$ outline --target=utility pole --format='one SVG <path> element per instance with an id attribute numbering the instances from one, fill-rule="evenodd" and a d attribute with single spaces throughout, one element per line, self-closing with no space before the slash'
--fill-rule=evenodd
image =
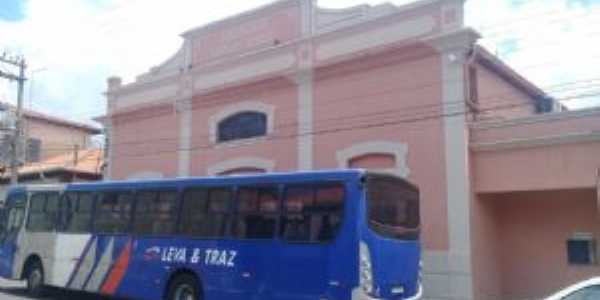
<path id="1" fill-rule="evenodd" d="M 23 148 L 22 133 L 23 135 L 23 97 L 25 81 L 26 81 L 25 74 L 26 67 L 25 59 L 21 57 L 19 58 L 11 58 L 6 56 L 5 52 L 0 58 L 0 62 L 8 64 L 19 68 L 19 73 L 17 75 L 6 72 L 0 71 L 0 77 L 13 81 L 17 81 L 18 85 L 17 103 L 16 116 L 15 131 L 12 137 L 11 146 L 12 149 L 11 154 L 10 170 L 11 174 L 11 185 L 14 185 L 18 183 L 18 169 L 21 163 L 21 156 Z"/>

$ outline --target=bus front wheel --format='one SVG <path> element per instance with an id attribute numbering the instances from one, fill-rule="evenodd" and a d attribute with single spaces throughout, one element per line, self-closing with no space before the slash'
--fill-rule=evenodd
<path id="1" fill-rule="evenodd" d="M 35 260 L 28 265 L 26 275 L 27 291 L 31 296 L 38 297 L 43 296 L 44 292 L 44 271 L 42 265 L 39 261 Z"/>
<path id="2" fill-rule="evenodd" d="M 189 274 L 185 273 L 179 275 L 174 278 L 170 284 L 166 300 L 201 300 L 201 293 L 199 289 L 199 285 L 197 280 L 194 275 Z"/>

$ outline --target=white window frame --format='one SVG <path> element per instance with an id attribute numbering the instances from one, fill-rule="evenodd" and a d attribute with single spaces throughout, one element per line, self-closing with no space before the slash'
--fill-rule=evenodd
<path id="1" fill-rule="evenodd" d="M 267 172 L 273 172 L 275 166 L 275 162 L 264 158 L 256 157 L 240 157 L 216 163 L 212 165 L 207 168 L 207 174 L 210 176 L 217 176 L 220 174 L 233 170 L 246 168 L 261 169 Z"/>
<path id="2" fill-rule="evenodd" d="M 223 144 L 227 145 L 243 143 L 241 144 L 251 143 L 263 139 L 265 136 L 256 137 L 222 142 L 218 142 L 218 126 L 220 122 L 234 115 L 245 112 L 256 112 L 265 114 L 267 119 L 267 128 L 266 137 L 272 134 L 274 130 L 274 123 L 275 107 L 272 105 L 256 101 L 246 101 L 233 104 L 225 107 L 212 116 L 210 116 L 208 120 L 209 136 L 211 144 Z"/>
<path id="3" fill-rule="evenodd" d="M 378 171 L 398 176 L 406 179 L 410 174 L 410 170 L 407 163 L 408 149 L 408 145 L 403 143 L 387 141 L 369 141 L 350 146 L 350 147 L 337 151 L 336 156 L 339 168 L 349 168 L 351 160 L 362 156 L 379 154 L 392 155 L 395 160 L 395 165 L 393 168 L 379 169 L 375 169 Z"/>

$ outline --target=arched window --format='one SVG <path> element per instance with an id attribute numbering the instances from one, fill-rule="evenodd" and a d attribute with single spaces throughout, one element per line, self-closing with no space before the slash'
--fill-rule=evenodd
<path id="1" fill-rule="evenodd" d="M 216 175 L 221 176 L 226 176 L 239 175 L 254 174 L 259 174 L 268 172 L 264 169 L 252 167 L 241 167 L 243 168 L 238 168 L 227 170 Z"/>
<path id="2" fill-rule="evenodd" d="M 267 135 L 267 115 L 261 112 L 256 112 L 248 111 L 238 113 L 224 119 L 218 123 L 218 142 L 225 142 L 242 139 L 252 138 Z"/>
<path id="3" fill-rule="evenodd" d="M 360 168 L 374 170 L 389 173 L 406 178 L 410 173 L 407 163 L 408 145 L 402 143 L 387 141 L 370 141 L 353 145 L 337 152 L 338 167 L 343 168 Z"/>

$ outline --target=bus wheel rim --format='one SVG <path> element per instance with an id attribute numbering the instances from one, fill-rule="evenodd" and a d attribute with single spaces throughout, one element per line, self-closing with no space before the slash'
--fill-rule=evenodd
<path id="1" fill-rule="evenodd" d="M 35 289 L 41 285 L 42 275 L 41 276 L 41 272 L 39 269 L 35 269 L 31 271 L 28 282 L 31 289 Z"/>
<path id="2" fill-rule="evenodd" d="M 177 287 L 175 291 L 175 295 L 174 300 L 197 300 L 195 299 L 194 298 L 194 291 L 192 287 L 186 284 Z"/>

